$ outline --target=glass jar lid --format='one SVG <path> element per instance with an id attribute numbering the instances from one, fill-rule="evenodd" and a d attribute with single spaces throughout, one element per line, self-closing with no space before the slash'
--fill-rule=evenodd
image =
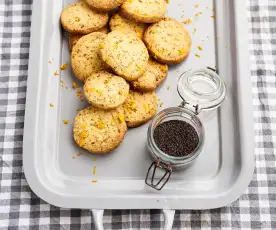
<path id="1" fill-rule="evenodd" d="M 225 98 L 226 94 L 226 87 L 224 82 L 220 76 L 214 71 L 209 69 L 199 69 L 197 70 L 190 70 L 183 73 L 180 77 L 178 81 L 177 89 L 180 96 L 183 100 L 184 104 L 188 104 L 196 108 L 196 112 L 202 109 L 210 109 L 217 108 L 222 103 Z"/>

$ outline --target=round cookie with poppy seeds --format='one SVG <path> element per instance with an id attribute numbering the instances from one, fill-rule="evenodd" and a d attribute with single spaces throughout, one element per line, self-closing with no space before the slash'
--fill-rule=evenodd
<path id="1" fill-rule="evenodd" d="M 122 30 L 117 30 L 109 33 L 104 41 L 100 46 L 101 50 L 101 56 L 103 60 L 115 73 L 124 78 L 128 81 L 132 81 L 137 79 L 145 72 L 149 57 L 148 51 L 145 45 L 141 40 L 131 33 L 127 33 Z"/>
<path id="2" fill-rule="evenodd" d="M 153 23 L 157 22 L 163 18 L 166 13 L 167 9 L 167 4 L 165 0 L 127 0 L 121 5 L 120 10 L 120 14 L 124 16 L 124 17 L 138 22 L 147 23 Z"/>
<path id="3" fill-rule="evenodd" d="M 103 12 L 107 12 L 116 8 L 120 6 L 124 1 L 125 0 L 85 0 L 86 3 L 93 9 L 97 11 Z"/>
<path id="4" fill-rule="evenodd" d="M 130 82 L 135 91 L 144 92 L 150 92 L 157 88 L 165 79 L 167 77 L 168 71 L 168 66 L 165 64 L 158 63 L 158 62 L 151 59 L 150 59 L 148 63 L 148 65 L 145 72 L 138 80 Z"/>
<path id="5" fill-rule="evenodd" d="M 156 78 L 154 74 L 149 71 L 148 70 L 149 67 L 147 67 L 147 69 L 141 77 L 136 80 L 131 82 L 131 84 L 132 88 L 136 91 L 143 92 L 152 92 L 156 87 Z"/>
<path id="6" fill-rule="evenodd" d="M 133 21 L 127 19 L 121 16 L 120 14 L 116 13 L 111 17 L 109 24 L 110 29 L 111 31 L 120 30 L 125 30 L 126 32 L 130 32 L 136 34 L 137 37 L 141 39 L 143 38 L 144 33 L 148 26 L 148 25 L 144 23 L 140 23 Z"/>
<path id="7" fill-rule="evenodd" d="M 123 105 L 124 110 L 125 114 L 125 120 L 127 124 L 128 127 L 137 127 L 142 125 L 154 117 L 157 111 L 157 103 L 156 96 L 154 92 L 144 93 L 136 92 L 131 90 L 127 99 Z"/>
<path id="8" fill-rule="evenodd" d="M 129 93 L 129 85 L 124 78 L 115 75 L 104 71 L 93 74 L 87 79 L 84 85 L 84 94 L 89 104 L 90 104 L 97 108 L 107 110 L 116 108 L 124 103 Z"/>
<path id="9" fill-rule="evenodd" d="M 160 21 L 156 23 L 149 26 L 144 35 L 143 39 L 150 53 L 153 57 L 155 59 L 162 63 L 167 64 L 177 64 L 183 61 L 187 57 L 190 52 L 192 43 L 191 38 L 187 30 L 183 26 L 182 24 L 174 19 L 170 18 L 165 18 Z"/>
<path id="10" fill-rule="evenodd" d="M 68 36 L 68 44 L 70 52 L 71 52 L 73 47 L 83 35 L 81 34 L 73 34 L 69 33 Z M 100 32 L 105 34 L 109 34 L 107 33 L 109 32 L 107 26 L 104 27 L 97 31 L 95 32 Z"/>
<path id="11" fill-rule="evenodd" d="M 75 46 L 77 42 L 78 42 L 80 38 L 84 36 L 85 35 L 79 34 L 73 34 L 69 33 L 68 36 L 68 43 L 69 51 L 72 52 L 73 46 Z"/>
<path id="12" fill-rule="evenodd" d="M 90 33 L 98 30 L 105 26 L 108 22 L 108 14 L 104 13 L 100 13 L 93 10 L 83 1 L 79 1 L 79 2 L 72 4 L 67 7 L 63 9 L 61 16 L 61 22 L 64 29 L 70 33 L 77 34 L 88 34 Z"/>
<path id="13" fill-rule="evenodd" d="M 80 38 L 76 45 L 73 48 L 71 56 L 71 64 L 73 72 L 79 80 L 85 82 L 88 77 L 92 74 L 106 69 L 106 65 L 105 64 L 100 57 L 100 45 L 105 39 L 107 35 L 100 32 L 95 32 L 84 36 Z"/>
<path id="14" fill-rule="evenodd" d="M 99 154 L 110 152 L 115 149 L 120 145 L 124 138 L 127 128 L 122 108 L 118 108 L 113 110 L 108 111 L 97 109 L 98 108 L 89 107 L 79 112 L 74 120 L 73 135 L 75 142 L 82 148 L 92 153 Z"/>

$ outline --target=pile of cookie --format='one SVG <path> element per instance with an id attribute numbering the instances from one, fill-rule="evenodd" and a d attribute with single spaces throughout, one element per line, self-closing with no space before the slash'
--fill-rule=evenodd
<path id="1" fill-rule="evenodd" d="M 73 72 L 78 79 L 84 83 L 84 95 L 91 106 L 79 112 L 74 121 L 74 139 L 79 146 L 93 153 L 105 153 L 111 151 L 120 145 L 127 131 L 127 127 L 135 128 L 142 125 L 154 117 L 157 111 L 157 99 L 154 91 L 164 80 L 168 73 L 168 64 L 176 64 L 182 62 L 189 54 L 191 47 L 191 37 L 182 24 L 174 19 L 164 16 L 167 10 L 167 4 L 165 0 L 82 0 L 65 8 L 61 15 L 61 21 L 63 28 L 69 33 L 69 46 L 71 53 L 71 64 Z"/>

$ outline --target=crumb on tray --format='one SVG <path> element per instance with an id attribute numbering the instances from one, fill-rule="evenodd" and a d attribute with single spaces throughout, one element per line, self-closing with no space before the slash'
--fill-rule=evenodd
<path id="1" fill-rule="evenodd" d="M 67 63 L 60 66 L 60 70 L 63 71 L 67 69 L 68 68 L 68 64 Z"/>
<path id="2" fill-rule="evenodd" d="M 54 76 L 59 76 L 59 73 L 57 69 L 54 73 Z"/>
<path id="3" fill-rule="evenodd" d="M 78 86 L 77 82 L 73 82 L 72 87 L 74 89 L 79 88 L 79 84 Z"/>

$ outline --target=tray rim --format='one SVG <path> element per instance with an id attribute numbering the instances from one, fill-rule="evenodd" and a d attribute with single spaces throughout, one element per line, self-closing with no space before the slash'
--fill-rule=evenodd
<path id="1" fill-rule="evenodd" d="M 248 85 L 248 79 L 250 79 L 249 64 L 249 53 L 247 49 L 248 45 L 248 40 L 242 37 L 247 37 L 247 33 L 248 29 L 246 18 L 244 18 L 246 7 L 246 0 L 242 1 L 234 0 L 235 15 L 235 20 L 240 22 L 235 24 L 236 40 L 236 52 L 237 68 L 236 72 L 239 77 L 240 83 L 237 90 L 241 102 L 238 106 L 240 113 L 238 118 L 240 126 L 241 136 L 241 142 L 249 144 L 239 146 L 242 152 L 247 154 L 241 154 L 241 171 L 245 171 L 248 173 L 240 175 L 231 189 L 220 196 L 208 200 L 204 200 L 204 208 L 200 197 L 198 201 L 184 207 L 187 209 L 210 209 L 224 206 L 238 199 L 247 187 L 252 178 L 255 164 L 254 156 L 253 108 L 252 103 L 246 103 L 252 100 L 252 94 L 251 90 L 244 90 L 244 86 Z M 27 92 L 24 129 L 23 148 L 23 165 L 26 178 L 32 190 L 40 197 L 47 202 L 56 206 L 68 208 L 92 208 L 89 202 L 82 201 L 77 197 L 67 197 L 47 187 L 41 180 L 36 170 L 34 163 L 28 159 L 35 157 L 36 143 L 36 135 L 34 123 L 39 114 L 36 106 L 38 103 L 37 97 L 38 93 L 37 86 L 39 79 L 34 76 L 39 76 L 42 70 L 41 65 L 41 53 L 43 48 L 40 42 L 43 37 L 43 26 L 39 23 L 43 23 L 42 12 L 45 0 L 41 1 L 37 0 L 33 2 L 33 7 L 37 11 L 33 11 L 32 20 L 30 47 L 30 54 L 28 76 Z M 186 199 L 180 196 L 176 199 L 172 199 L 168 196 L 159 196 L 157 200 L 152 197 L 145 198 L 137 196 L 134 201 L 132 196 L 119 197 L 116 193 L 113 197 L 99 196 L 93 198 L 93 208 L 108 209 L 124 209 L 165 208 L 182 209 Z M 42 31 L 34 33 L 34 28 L 39 28 Z M 248 132 L 248 127 L 252 127 L 252 133 Z M 146 204 L 142 204 L 141 199 L 147 201 Z M 112 201 L 112 205 L 105 204 Z M 106 200 L 104 206 L 102 200 Z"/>

